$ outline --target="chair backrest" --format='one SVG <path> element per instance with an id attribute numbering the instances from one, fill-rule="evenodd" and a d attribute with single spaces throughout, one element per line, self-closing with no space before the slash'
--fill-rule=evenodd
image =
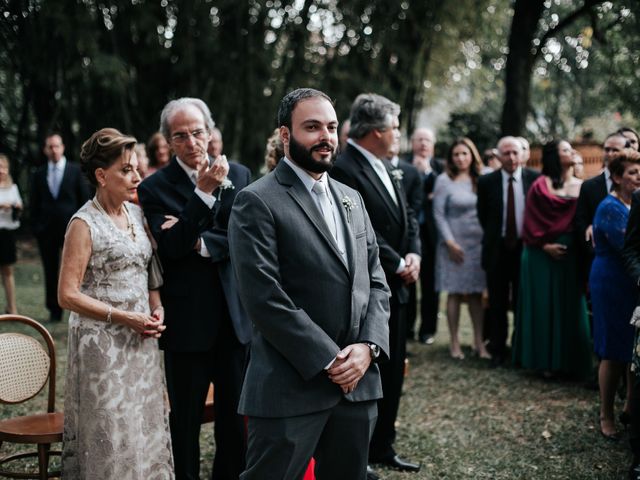
<path id="1" fill-rule="evenodd" d="M 55 406 L 55 388 L 56 366 L 54 342 L 49 332 L 38 322 L 28 317 L 17 315 L 0 315 L 0 322 L 11 322 L 24 324 L 37 331 L 44 340 L 46 350 L 40 342 L 33 337 L 23 333 L 11 332 L 0 334 L 0 403 L 12 404 L 24 402 L 36 396 L 49 382 L 48 403 L 48 413 L 54 412 Z"/>

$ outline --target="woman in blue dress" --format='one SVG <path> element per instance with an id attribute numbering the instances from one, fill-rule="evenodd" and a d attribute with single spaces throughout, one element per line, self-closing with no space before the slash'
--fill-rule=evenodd
<path id="1" fill-rule="evenodd" d="M 620 436 L 615 427 L 614 404 L 616 390 L 623 374 L 627 373 L 627 397 L 621 418 L 628 416 L 632 381 L 629 367 L 632 355 L 634 338 L 634 328 L 629 324 L 636 302 L 637 290 L 633 280 L 626 272 L 621 254 L 630 207 L 632 193 L 640 187 L 640 161 L 638 156 L 628 155 L 623 152 L 611 161 L 608 166 L 613 184 L 613 191 L 598 206 L 593 223 L 595 258 L 592 265 L 589 281 L 592 302 L 594 335 L 594 350 L 600 359 L 599 374 L 600 398 L 600 432 L 608 439 L 616 440 Z"/>

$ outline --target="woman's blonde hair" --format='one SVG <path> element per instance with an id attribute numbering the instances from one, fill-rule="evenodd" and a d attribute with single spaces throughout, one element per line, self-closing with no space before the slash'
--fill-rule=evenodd
<path id="1" fill-rule="evenodd" d="M 9 172 L 7 176 L 7 183 L 9 186 L 14 184 L 12 177 L 10 173 L 10 162 L 8 156 L 0 153 L 0 163 L 4 162 L 6 165 Z"/>

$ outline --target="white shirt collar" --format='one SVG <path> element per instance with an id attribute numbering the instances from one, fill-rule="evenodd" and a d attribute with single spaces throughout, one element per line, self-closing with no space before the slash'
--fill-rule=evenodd
<path id="1" fill-rule="evenodd" d="M 520 165 L 514 172 L 512 175 L 501 169 L 502 177 L 504 182 L 508 181 L 509 177 L 512 176 L 517 183 L 521 182 L 522 174 L 522 168 Z"/>
<path id="2" fill-rule="evenodd" d="M 177 157 L 176 158 L 177 162 L 179 165 L 185 172 L 190 179 L 192 178 L 193 172 L 197 174 L 197 170 L 190 167 L 185 163 Z"/>
<path id="3" fill-rule="evenodd" d="M 54 163 L 53 161 L 49 160 L 48 163 L 48 170 L 50 171 L 54 169 L 56 169 L 60 171 L 63 171 L 66 165 L 66 161 L 67 161 L 65 156 L 64 157 L 63 155 L 59 161 Z"/>
<path id="4" fill-rule="evenodd" d="M 354 147 L 363 154 L 367 160 L 375 170 L 375 165 L 376 161 L 382 161 L 372 153 L 366 149 L 359 145 L 353 140 L 350 137 L 347 141 L 347 143 L 348 143 Z"/>
<path id="5" fill-rule="evenodd" d="M 287 165 L 291 167 L 292 169 L 300 179 L 304 185 L 307 190 L 311 193 L 313 187 L 317 181 L 306 171 L 285 156 L 283 159 Z M 328 187 L 328 177 L 325 171 L 320 178 Z"/>

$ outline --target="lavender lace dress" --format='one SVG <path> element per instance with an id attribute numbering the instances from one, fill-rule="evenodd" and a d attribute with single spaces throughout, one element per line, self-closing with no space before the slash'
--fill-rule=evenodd
<path id="1" fill-rule="evenodd" d="M 62 459 L 64 480 L 90 479 L 95 480 L 161 480 L 174 478 L 164 378 L 157 339 L 144 339 L 128 327 L 98 321 L 72 313 L 69 320 L 67 374 L 66 378 L 64 439 Z M 147 268 L 152 249 L 143 227 L 141 209 L 135 205 L 127 204 L 134 227 L 135 239 L 127 232 L 117 229 L 111 220 L 88 202 L 73 216 L 86 222 L 91 232 L 92 252 L 81 287 L 83 293 L 119 309 L 140 312 L 149 312 L 147 277 Z"/>
<path id="2" fill-rule="evenodd" d="M 459 294 L 480 293 L 486 288 L 486 280 L 485 273 L 481 266 L 482 240 L 483 232 L 477 216 L 477 196 L 473 189 L 472 180 L 452 181 L 447 174 L 443 173 L 438 176 L 435 183 L 433 203 L 434 217 L 439 233 L 439 239 L 436 249 L 436 262 L 435 271 L 436 291 L 443 291 Z M 464 261 L 459 264 L 454 262 L 450 259 L 448 249 L 445 242 L 453 239 L 464 251 Z"/>

